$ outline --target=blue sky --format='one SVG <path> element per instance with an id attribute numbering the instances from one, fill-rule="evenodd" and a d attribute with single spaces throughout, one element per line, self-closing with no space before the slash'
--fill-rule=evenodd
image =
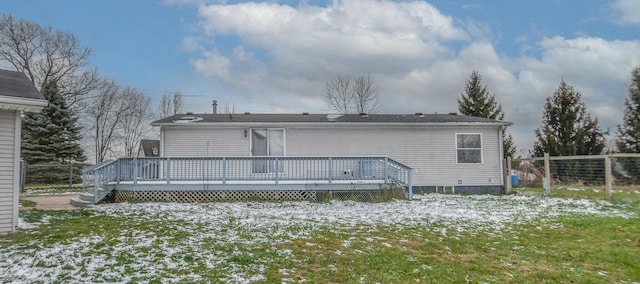
<path id="1" fill-rule="evenodd" d="M 98 67 L 102 75 L 144 91 L 156 101 L 166 91 L 181 90 L 186 96 L 186 111 L 210 112 L 210 101 L 214 99 L 240 112 L 327 112 L 322 97 L 322 82 L 337 74 L 370 74 L 378 84 L 381 103 L 380 111 L 384 113 L 454 112 L 465 80 L 473 70 L 478 70 L 489 90 L 503 106 L 507 120 L 514 122 L 511 131 L 520 147 L 530 148 L 534 138 L 533 131 L 539 126 L 545 98 L 552 95 L 562 78 L 581 92 L 590 114 L 598 118 L 602 127 L 615 134 L 615 126 L 620 123 L 631 70 L 640 64 L 640 0 L 562 0 L 516 1 L 507 0 L 425 1 L 338 0 L 334 1 L 209 1 L 205 0 L 123 1 L 100 0 L 90 1 L 5 0 L 0 3 L 1 12 L 73 33 L 85 45 L 94 51 L 90 62 Z"/>

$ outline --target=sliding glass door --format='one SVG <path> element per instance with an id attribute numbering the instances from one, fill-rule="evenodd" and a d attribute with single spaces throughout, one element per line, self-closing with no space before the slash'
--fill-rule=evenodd
<path id="1" fill-rule="evenodd" d="M 264 157 L 275 156 L 285 156 L 284 133 L 284 129 L 251 129 L 251 155 Z M 282 172 L 282 164 L 280 163 L 276 164 L 272 159 L 268 158 L 258 160 L 254 160 L 252 167 L 252 173 L 265 173 Z"/>

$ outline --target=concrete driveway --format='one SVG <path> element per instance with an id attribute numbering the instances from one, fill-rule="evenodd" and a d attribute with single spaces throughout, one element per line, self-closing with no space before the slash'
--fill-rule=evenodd
<path id="1" fill-rule="evenodd" d="M 64 194 L 42 195 L 21 195 L 19 199 L 28 200 L 36 203 L 36 207 L 22 207 L 25 208 L 34 208 L 42 210 L 67 210 L 80 209 L 70 204 L 70 198 L 78 197 L 80 195 L 77 193 L 72 193 L 70 194 Z"/>

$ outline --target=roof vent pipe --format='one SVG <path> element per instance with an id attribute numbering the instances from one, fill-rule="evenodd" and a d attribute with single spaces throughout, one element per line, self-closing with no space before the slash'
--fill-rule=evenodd
<path id="1" fill-rule="evenodd" d="M 217 114 L 217 100 L 213 100 L 212 105 L 212 114 Z"/>

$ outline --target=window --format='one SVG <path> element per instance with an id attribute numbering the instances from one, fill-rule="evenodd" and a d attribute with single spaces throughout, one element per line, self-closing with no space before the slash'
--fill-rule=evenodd
<path id="1" fill-rule="evenodd" d="M 482 163 L 482 139 L 481 134 L 456 134 L 457 154 L 457 163 Z"/>

